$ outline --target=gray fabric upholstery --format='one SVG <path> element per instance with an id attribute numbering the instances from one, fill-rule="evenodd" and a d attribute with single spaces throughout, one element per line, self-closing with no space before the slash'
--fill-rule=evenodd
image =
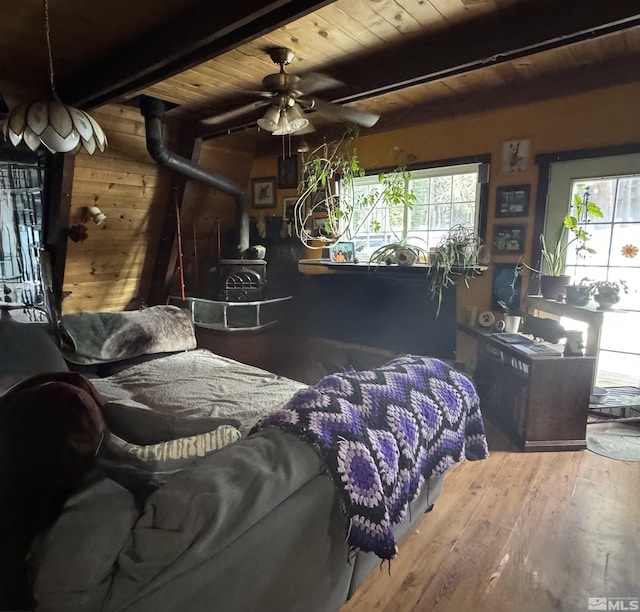
<path id="1" fill-rule="evenodd" d="M 51 372 L 67 371 L 68 367 L 59 350 L 44 325 L 32 323 L 20 323 L 13 321 L 0 319 L 0 395 L 15 384 L 29 377 L 40 373 Z"/>
<path id="2" fill-rule="evenodd" d="M 346 520 L 335 488 L 326 476 L 316 451 L 293 435 L 271 428 L 232 444 L 172 476 L 147 498 L 142 513 L 125 540 L 116 525 L 114 541 L 105 546 L 105 557 L 98 570 L 84 576 L 83 557 L 95 557 L 94 539 L 86 539 L 84 530 L 57 530 L 45 542 L 61 536 L 69 539 L 65 549 L 79 561 L 71 568 L 64 567 L 60 573 L 75 572 L 71 590 L 59 588 L 51 570 L 43 576 L 36 575 L 37 594 L 43 612 L 98 610 L 102 612 L 209 612 L 214 609 L 226 612 L 328 612 L 338 610 L 372 567 L 380 565 L 376 557 L 349 554 L 346 542 Z M 443 478 L 438 478 L 412 507 L 411 520 L 397 530 L 400 537 L 433 501 Z M 107 567 L 113 566 L 114 548 L 121 550 L 111 584 L 100 578 Z M 42 567 L 52 567 L 45 550 L 38 557 Z M 61 518 L 70 526 L 73 514 Z"/>
<path id="3" fill-rule="evenodd" d="M 101 478 L 69 499 L 66 504 L 62 515 L 54 525 L 36 544 L 30 562 L 34 574 L 33 594 L 36 601 L 36 610 L 44 612 L 68 612 L 81 609 L 85 612 L 100 611 L 108 592 L 118 555 L 139 515 L 132 494 L 109 479 Z"/>

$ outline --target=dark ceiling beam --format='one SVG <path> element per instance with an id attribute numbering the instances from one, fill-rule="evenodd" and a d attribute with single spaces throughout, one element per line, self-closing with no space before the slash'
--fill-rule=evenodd
<path id="1" fill-rule="evenodd" d="M 404 128 L 433 121 L 451 118 L 476 112 L 484 112 L 506 107 L 557 98 L 637 81 L 637 76 L 640 72 L 640 54 L 624 58 L 612 60 L 574 70 L 568 70 L 549 75 L 544 75 L 533 79 L 501 86 L 479 92 L 473 92 L 454 100 L 446 98 L 385 114 L 374 128 L 367 130 L 366 134 Z M 580 112 L 580 108 L 576 108 L 576 113 Z"/>
<path id="2" fill-rule="evenodd" d="M 493 12 L 473 20 L 361 56 L 347 62 L 331 65 L 331 76 L 346 83 L 347 92 L 336 92 L 335 102 L 351 102 L 394 91 L 413 85 L 432 81 L 575 43 L 640 25 L 640 3 L 636 0 L 597 1 L 591 0 L 538 0 L 534 2 L 516 4 L 511 9 Z"/>
<path id="3" fill-rule="evenodd" d="M 69 104 L 85 108 L 95 107 L 127 93 L 139 90 L 165 79 L 239 46 L 335 1 L 333 0 L 277 0 L 269 2 L 262 0 L 239 0 L 224 3 L 203 0 L 166 24 L 122 47 L 113 54 L 78 71 L 58 78 L 57 88 L 60 96 Z"/>
<path id="4" fill-rule="evenodd" d="M 488 112 L 520 104 L 526 104 L 637 81 L 637 76 L 640 72 L 640 54 L 626 58 L 611 60 L 576 70 L 569 70 L 550 75 L 546 75 L 530 80 L 498 86 L 491 89 L 468 93 L 464 96 L 453 99 L 447 97 L 395 111 L 384 113 L 377 125 L 362 132 L 362 136 L 420 125 L 435 121 L 454 118 L 474 113 Z M 282 145 L 279 138 L 271 137 L 261 142 L 259 150 L 261 155 L 281 155 Z M 305 138 L 312 149 L 328 139 L 326 133 L 322 130 L 317 133 L 307 134 Z"/>
<path id="5" fill-rule="evenodd" d="M 507 10 L 495 12 L 447 29 L 407 40 L 394 46 L 382 48 L 330 66 L 330 75 L 347 85 L 325 97 L 336 103 L 348 103 L 403 89 L 408 86 L 434 81 L 523 57 L 547 50 L 562 47 L 634 27 L 640 26 L 640 7 L 637 0 L 618 0 L 614 2 L 575 0 L 563 0 L 560 8 L 556 0 L 538 0 L 524 4 L 518 4 Z M 200 126 L 199 135 L 205 139 L 215 138 L 238 126 L 234 125 Z M 246 116 L 242 129 L 255 122 L 254 116 Z"/>

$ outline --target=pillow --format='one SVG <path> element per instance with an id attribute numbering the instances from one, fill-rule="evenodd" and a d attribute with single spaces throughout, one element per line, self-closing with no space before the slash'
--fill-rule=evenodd
<path id="1" fill-rule="evenodd" d="M 35 541 L 29 562 L 33 579 L 32 591 L 36 602 L 35 609 L 50 612 L 63 612 L 82 609 L 89 612 L 101 610 L 108 593 L 118 556 L 129 536 L 138 517 L 138 513 L 133 494 L 111 480 L 101 477 L 90 484 L 67 500 L 62 514 L 49 530 Z"/>
<path id="2" fill-rule="evenodd" d="M 61 323 L 61 335 L 63 342 L 63 354 L 68 361 L 78 364 L 94 364 L 131 358 L 139 355 L 189 350 L 196 347 L 194 326 L 189 314 L 176 306 L 160 305 L 138 311 L 86 313 L 82 312 L 63 315 Z"/>
<path id="3" fill-rule="evenodd" d="M 48 372 L 68 371 L 67 365 L 59 349 L 42 324 L 24 323 L 0 319 L 0 395 L 13 385 L 33 375 Z"/>
<path id="4" fill-rule="evenodd" d="M 215 452 L 241 438 L 241 432 L 235 427 L 228 425 L 221 425 L 209 432 L 150 445 L 141 446 L 126 441 L 111 433 L 105 436 L 104 447 L 98 463 L 105 474 L 131 491 L 141 499 L 145 499 L 148 495 L 164 483 L 170 475 L 181 470 L 202 458 Z"/>
<path id="5" fill-rule="evenodd" d="M 187 417 L 177 414 L 157 411 L 146 407 L 123 404 L 116 402 L 108 402 L 102 406 L 102 415 L 109 430 L 117 436 L 128 442 L 139 445 L 149 445 L 171 440 L 207 433 L 222 425 L 228 425 L 238 428 L 241 421 L 232 418 L 214 417 Z"/>

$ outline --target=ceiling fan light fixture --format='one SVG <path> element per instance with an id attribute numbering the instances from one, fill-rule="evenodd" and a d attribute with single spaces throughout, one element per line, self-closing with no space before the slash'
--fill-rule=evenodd
<path id="1" fill-rule="evenodd" d="M 288 120 L 286 111 L 281 111 L 277 127 L 277 129 L 273 131 L 273 135 L 284 135 L 291 134 L 293 131 Z"/>
<path id="2" fill-rule="evenodd" d="M 82 146 L 91 155 L 97 148 L 103 153 L 108 143 L 105 134 L 94 118 L 84 111 L 63 104 L 59 99 L 55 88 L 49 26 L 48 0 L 43 0 L 45 31 L 49 63 L 49 75 L 52 100 L 36 101 L 26 104 L 20 104 L 12 109 L 3 128 L 3 134 L 14 146 L 18 146 L 22 140 L 33 152 L 42 144 L 52 153 L 77 153 Z"/>
<path id="3" fill-rule="evenodd" d="M 280 109 L 274 106 L 270 106 L 263 117 L 257 120 L 257 124 L 260 128 L 270 132 L 274 132 L 278 127 L 280 119 L 281 113 Z"/>
<path id="4" fill-rule="evenodd" d="M 309 126 L 309 120 L 305 118 L 297 105 L 293 105 L 288 108 L 285 112 L 291 131 L 291 133 L 301 130 Z"/>

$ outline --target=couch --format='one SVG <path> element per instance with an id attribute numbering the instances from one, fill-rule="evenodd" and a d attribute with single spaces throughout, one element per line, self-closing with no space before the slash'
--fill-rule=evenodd
<path id="1" fill-rule="evenodd" d="M 31 608 L 45 612 L 182 610 L 261 611 L 336 610 L 352 595 L 362 581 L 382 560 L 372 552 L 354 549 L 347 538 L 350 523 L 347 500 L 321 449 L 292 428 L 269 426 L 268 420 L 292 404 L 281 397 L 298 397 L 305 385 L 189 347 L 186 353 L 219 365 L 215 379 L 224 379 L 228 369 L 247 369 L 253 396 L 238 383 L 233 386 L 241 400 L 254 408 L 262 388 L 271 400 L 262 406 L 264 427 L 249 427 L 226 411 L 225 403 L 217 414 L 204 414 L 202 391 L 186 412 L 173 411 L 176 405 L 149 410 L 126 383 L 135 380 L 156 390 L 140 372 L 169 361 L 169 371 L 180 377 L 175 364 L 186 358 L 183 346 L 173 354 L 169 347 L 146 342 L 145 355 L 120 355 L 118 360 L 100 354 L 95 371 L 87 371 L 86 354 L 76 368 L 95 393 L 82 393 L 86 403 L 97 403 L 99 415 L 93 422 L 104 428 L 94 450 L 82 457 L 99 455 L 65 490 L 62 504 L 29 537 L 27 594 L 8 589 L 0 603 L 0 609 Z M 437 473 L 416 485 L 415 498 L 391 530 L 396 542 L 432 507 L 442 488 L 445 468 L 464 457 L 465 448 L 448 452 L 446 465 Z M 30 376 L 49 369 L 46 357 L 49 353 L 56 371 L 62 370 L 58 348 L 38 330 L 30 350 L 37 351 L 41 362 L 25 369 Z M 212 426 L 238 431 L 218 449 L 201 450 L 202 438 Z M 0 420 L 8 413 L 7 406 L 20 406 L 15 386 L 0 397 Z M 480 459 L 486 446 L 480 421 L 473 440 L 480 442 Z M 61 384 L 70 385 L 74 380 L 64 373 L 51 376 Z M 172 445 L 170 430 L 181 437 L 180 453 Z M 40 389 L 41 378 L 21 383 L 24 387 Z M 14 329 L 24 349 L 26 328 Z M 6 572 L 0 583 L 8 576 L 10 559 L 0 566 Z M 38 400 L 36 410 L 44 410 L 48 400 Z M 168 390 L 166 404 L 179 401 Z M 55 380 L 44 387 L 50 398 Z M 148 462 L 149 448 L 155 448 L 154 461 Z M 123 423 L 131 424 L 129 441 Z M 104 342 L 97 342 L 97 352 L 103 351 Z M 78 354 L 66 352 L 67 362 Z M 166 457 L 158 459 L 158 445 Z M 206 394 L 219 392 L 211 386 Z"/>

